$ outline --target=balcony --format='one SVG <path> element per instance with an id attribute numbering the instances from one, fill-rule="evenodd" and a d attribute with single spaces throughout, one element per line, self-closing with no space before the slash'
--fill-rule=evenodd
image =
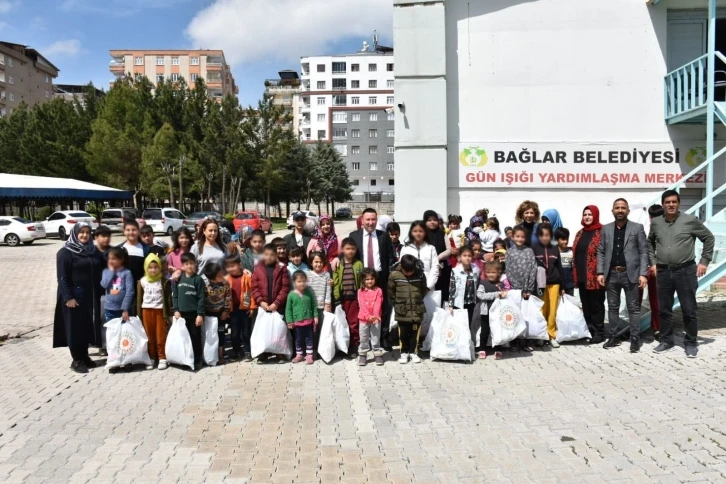
<path id="1" fill-rule="evenodd" d="M 303 126 L 307 126 L 311 124 L 311 122 L 310 118 L 303 118 L 300 122 L 301 125 Z"/>
<path id="2" fill-rule="evenodd" d="M 222 77 L 213 75 L 208 72 L 207 71 L 207 75 L 205 79 L 207 84 L 210 85 L 221 85 L 222 83 Z"/>
<path id="3" fill-rule="evenodd" d="M 217 56 L 218 57 L 212 56 L 208 56 L 206 60 L 206 65 L 208 69 L 219 70 L 223 67 L 224 63 L 222 58 Z"/>

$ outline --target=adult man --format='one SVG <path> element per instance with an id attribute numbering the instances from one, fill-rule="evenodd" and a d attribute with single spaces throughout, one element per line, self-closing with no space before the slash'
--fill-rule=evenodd
<path id="1" fill-rule="evenodd" d="M 615 221 L 604 226 L 597 252 L 597 279 L 600 286 L 606 287 L 608 304 L 609 337 L 602 348 L 609 349 L 618 346 L 620 342 L 616 336 L 619 320 L 619 310 L 621 299 L 621 291 L 625 291 L 630 327 L 630 353 L 638 353 L 641 345 L 640 336 L 640 289 L 647 285 L 648 257 L 645 232 L 642 225 L 627 219 L 630 212 L 628 202 L 621 197 L 614 202 L 612 210 Z"/>
<path id="2" fill-rule="evenodd" d="M 388 338 L 389 328 L 388 330 L 390 310 L 387 298 L 387 284 L 391 266 L 396 262 L 392 245 L 388 236 L 384 231 L 376 230 L 377 220 L 377 212 L 372 208 L 366 208 L 363 212 L 361 221 L 362 228 L 350 233 L 349 237 L 355 242 L 357 249 L 357 256 L 363 263 L 365 268 L 374 268 L 378 276 L 377 285 L 382 289 L 384 296 L 384 314 L 381 339 L 386 349 L 390 351 L 390 343 Z"/>
<path id="3" fill-rule="evenodd" d="M 301 247 L 307 249 L 311 238 L 309 234 L 306 233 L 305 228 L 307 222 L 307 218 L 304 212 L 298 211 L 293 214 L 293 222 L 294 226 L 293 231 L 289 234 L 285 235 L 283 239 L 287 247 L 288 252 L 297 247 Z"/>
<path id="4" fill-rule="evenodd" d="M 699 219 L 694 216 L 680 212 L 680 195 L 674 190 L 668 190 L 661 195 L 665 215 L 652 219 L 648 240 L 648 251 L 652 271 L 656 271 L 661 329 L 661 343 L 653 351 L 660 354 L 673 348 L 674 344 L 672 317 L 675 291 L 678 297 L 681 307 L 685 332 L 685 351 L 688 358 L 695 358 L 697 354 L 697 314 L 696 293 L 698 284 L 697 279 L 705 274 L 713 255 L 715 238 Z M 695 241 L 697 237 L 704 245 L 698 266 L 695 261 Z"/>

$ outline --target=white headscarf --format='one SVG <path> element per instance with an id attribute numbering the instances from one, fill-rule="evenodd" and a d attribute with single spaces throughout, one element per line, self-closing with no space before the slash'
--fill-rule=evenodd
<path id="1" fill-rule="evenodd" d="M 392 218 L 390 216 L 386 215 L 381 215 L 378 219 L 376 228 L 377 230 L 386 231 L 388 225 L 392 222 Z"/>

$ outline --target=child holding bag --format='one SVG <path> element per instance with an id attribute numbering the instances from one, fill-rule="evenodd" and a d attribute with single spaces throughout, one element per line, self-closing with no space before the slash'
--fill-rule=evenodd
<path id="1" fill-rule="evenodd" d="M 545 286 L 541 287 L 544 304 L 542 311 L 543 316 L 547 319 L 547 329 L 551 347 L 556 349 L 560 346 L 556 339 L 556 312 L 560 293 L 565 294 L 561 290 L 564 277 L 559 247 L 551 245 L 552 239 L 552 226 L 548 223 L 541 223 L 536 228 L 537 243 L 533 244 L 533 249 L 539 270 L 544 269 L 546 280 Z"/>
<path id="2" fill-rule="evenodd" d="M 173 288 L 173 307 L 175 319 L 184 318 L 192 343 L 194 355 L 194 365 L 195 369 L 201 368 L 203 355 L 201 340 L 201 327 L 204 321 L 205 311 L 205 284 L 201 277 L 197 275 L 196 257 L 188 251 L 181 256 L 182 272 L 178 282 Z"/>
<path id="3" fill-rule="evenodd" d="M 284 313 L 286 300 L 290 291 L 290 279 L 286 264 L 278 261 L 277 252 L 278 248 L 273 242 L 264 246 L 262 261 L 255 266 L 252 277 L 252 295 L 261 311 Z M 257 360 L 259 364 L 265 363 L 270 355 L 264 353 L 259 355 Z M 277 355 L 277 363 L 286 363 L 285 355 Z"/>
<path id="4" fill-rule="evenodd" d="M 457 266 L 452 271 L 452 277 L 450 282 L 448 306 L 452 316 L 455 309 L 466 309 L 468 314 L 468 321 L 470 326 L 472 321 L 477 298 L 477 286 L 480 276 L 479 269 L 472 262 L 473 256 L 473 252 L 471 248 L 467 246 L 462 248 L 459 252 L 459 258 Z"/>
<path id="5" fill-rule="evenodd" d="M 216 317 L 218 321 L 219 353 L 219 361 L 222 365 L 224 361 L 225 327 L 232 309 L 232 297 L 230 285 L 225 279 L 222 267 L 213 262 L 209 262 L 204 266 L 202 278 L 205 284 L 205 315 L 211 317 Z"/>
<path id="6" fill-rule="evenodd" d="M 291 363 L 299 363 L 304 359 L 308 365 L 314 364 L 313 353 L 313 334 L 318 325 L 318 315 L 314 293 L 307 285 L 307 275 L 302 271 L 297 271 L 293 274 L 292 281 L 295 289 L 288 294 L 286 305 L 285 317 L 289 330 L 295 329 L 295 338 L 296 354 Z"/>
<path id="7" fill-rule="evenodd" d="M 509 286 L 507 282 L 501 279 L 502 273 L 502 265 L 497 261 L 491 261 L 486 264 L 485 271 L 485 277 L 480 280 L 479 286 L 477 292 L 477 297 L 481 302 L 480 308 L 481 314 L 481 323 L 480 344 L 478 350 L 478 357 L 485 360 L 489 354 L 494 353 L 495 360 L 499 360 L 503 358 L 502 346 L 488 347 L 487 344 L 490 337 L 490 330 L 489 311 L 495 299 L 499 298 L 503 299 L 506 298 Z M 487 353 L 487 348 L 489 348 L 489 353 Z"/>
<path id="8" fill-rule="evenodd" d="M 512 239 L 513 244 L 506 254 L 506 275 L 512 289 L 522 291 L 522 299 L 528 299 L 536 290 L 537 263 L 533 250 L 526 245 L 528 241 L 528 230 L 520 224 L 513 229 Z M 525 342 L 521 348 L 526 351 L 533 351 L 532 347 Z M 515 348 L 515 343 L 512 341 L 511 348 Z"/>
<path id="9" fill-rule="evenodd" d="M 373 351 L 376 365 L 383 366 L 383 361 L 382 352 L 380 344 L 380 337 L 381 329 L 383 296 L 381 288 L 376 286 L 376 273 L 374 269 L 367 268 L 362 271 L 363 286 L 358 292 L 358 299 L 359 311 L 358 315 L 359 323 L 360 344 L 359 351 L 359 366 L 366 366 L 368 352 Z"/>
<path id="10" fill-rule="evenodd" d="M 148 351 L 152 364 L 146 368 L 152 370 L 154 361 L 158 361 L 158 370 L 164 370 L 168 368 L 165 351 L 167 332 L 167 318 L 169 314 L 167 281 L 165 280 L 162 262 L 156 254 L 150 253 L 144 261 L 145 276 L 141 278 L 137 284 L 137 314 L 141 315 L 141 319 L 148 338 Z"/>

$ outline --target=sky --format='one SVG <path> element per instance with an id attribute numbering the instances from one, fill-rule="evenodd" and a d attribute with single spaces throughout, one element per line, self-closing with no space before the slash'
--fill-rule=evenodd
<path id="1" fill-rule="evenodd" d="M 242 105 L 256 104 L 264 90 L 264 80 L 276 78 L 279 70 L 286 69 L 300 70 L 300 56 L 354 53 L 361 49 L 364 39 L 371 43 L 372 30 L 377 29 L 381 45 L 392 45 L 392 0 L 44 0 L 0 0 L 0 40 L 28 45 L 36 49 L 61 70 L 55 83 L 84 84 L 91 81 L 98 87 L 107 89 L 113 76 L 109 71 L 109 49 L 182 49 L 189 48 L 222 49 L 239 87 L 239 98 Z"/>

